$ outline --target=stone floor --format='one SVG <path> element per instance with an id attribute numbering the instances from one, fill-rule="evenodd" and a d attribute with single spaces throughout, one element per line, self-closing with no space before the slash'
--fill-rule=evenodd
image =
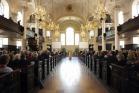
<path id="1" fill-rule="evenodd" d="M 77 57 L 72 57 L 72 58 L 70 61 L 68 57 L 66 58 L 64 58 L 52 73 L 46 81 L 44 85 L 46 87 L 38 92 L 41 93 L 109 93 L 107 89 L 102 83 L 101 85 L 101 82 L 86 68 Z"/>

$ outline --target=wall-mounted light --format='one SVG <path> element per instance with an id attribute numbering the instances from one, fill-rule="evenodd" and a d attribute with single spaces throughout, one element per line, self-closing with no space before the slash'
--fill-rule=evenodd
<path id="1" fill-rule="evenodd" d="M 94 31 L 92 29 L 89 34 L 90 38 L 93 38 L 94 36 Z"/>
<path id="2" fill-rule="evenodd" d="M 85 34 L 86 36 L 85 31 L 81 31 L 81 37 L 84 38 L 85 38 Z"/>
<path id="3" fill-rule="evenodd" d="M 51 35 L 50 31 L 46 31 L 46 36 L 48 37 L 52 36 Z"/>

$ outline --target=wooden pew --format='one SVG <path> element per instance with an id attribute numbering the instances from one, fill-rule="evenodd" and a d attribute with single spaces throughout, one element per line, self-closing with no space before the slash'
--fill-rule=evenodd
<path id="1" fill-rule="evenodd" d="M 49 71 L 52 71 L 52 57 L 49 57 Z"/>
<path id="2" fill-rule="evenodd" d="M 34 64 L 30 64 L 32 65 L 27 66 L 27 68 L 22 68 L 21 71 L 21 87 L 22 93 L 32 93 L 34 89 Z"/>
<path id="3" fill-rule="evenodd" d="M 42 62 L 42 79 L 45 80 L 47 76 L 47 59 L 44 59 Z"/>
<path id="4" fill-rule="evenodd" d="M 102 66 L 102 79 L 104 83 L 110 85 L 111 77 L 111 70 L 110 65 L 107 60 L 104 60 Z"/>
<path id="5" fill-rule="evenodd" d="M 129 90 L 130 88 L 129 93 L 139 93 L 139 70 L 138 72 L 139 66 L 137 67 L 135 66 L 133 67 L 129 70 Z M 137 69 L 136 70 L 136 68 L 137 68 Z"/>
<path id="6" fill-rule="evenodd" d="M 0 93 L 20 93 L 20 70 L 14 70 L 13 72 L 4 74 L 0 74 Z"/>
<path id="7" fill-rule="evenodd" d="M 96 73 L 97 77 L 102 79 L 102 69 L 103 61 L 99 59 L 97 59 L 96 64 Z"/>
<path id="8" fill-rule="evenodd" d="M 128 70 L 126 66 L 122 66 L 114 64 L 111 64 L 112 68 L 112 70 L 111 75 L 112 73 L 111 82 L 112 88 L 116 90 L 117 91 L 119 92 L 117 93 L 128 93 L 129 92 L 128 89 Z"/>
<path id="9" fill-rule="evenodd" d="M 42 61 L 37 61 L 36 63 L 35 61 L 34 74 L 35 77 L 34 78 L 35 86 L 39 85 L 39 83 L 42 79 L 42 72 L 43 74 L 42 69 Z"/>

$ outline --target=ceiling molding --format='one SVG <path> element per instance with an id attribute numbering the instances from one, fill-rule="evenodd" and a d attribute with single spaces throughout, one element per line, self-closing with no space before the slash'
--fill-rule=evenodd
<path id="1" fill-rule="evenodd" d="M 79 17 L 75 16 L 66 16 L 59 18 L 57 21 L 57 23 L 62 23 L 66 21 L 74 21 L 80 24 L 84 23 L 83 19 Z"/>

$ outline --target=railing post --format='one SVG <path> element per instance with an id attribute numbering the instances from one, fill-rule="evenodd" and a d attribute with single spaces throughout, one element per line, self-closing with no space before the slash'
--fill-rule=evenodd
<path id="1" fill-rule="evenodd" d="M 39 61 L 38 72 L 38 80 L 41 81 L 42 79 L 43 72 L 42 71 L 42 61 Z"/>
<path id="2" fill-rule="evenodd" d="M 45 79 L 47 76 L 47 59 L 44 59 L 45 67 L 44 65 L 45 69 L 44 68 L 45 71 Z"/>
<path id="3" fill-rule="evenodd" d="M 54 62 L 56 67 L 56 54 L 54 57 Z"/>
<path id="4" fill-rule="evenodd" d="M 47 63 L 47 75 L 49 75 L 50 63 L 49 64 L 50 60 L 49 62 L 50 58 L 48 58 Z"/>
<path id="5" fill-rule="evenodd" d="M 52 71 L 52 58 L 51 56 L 49 61 L 50 65 L 50 71 Z"/>

